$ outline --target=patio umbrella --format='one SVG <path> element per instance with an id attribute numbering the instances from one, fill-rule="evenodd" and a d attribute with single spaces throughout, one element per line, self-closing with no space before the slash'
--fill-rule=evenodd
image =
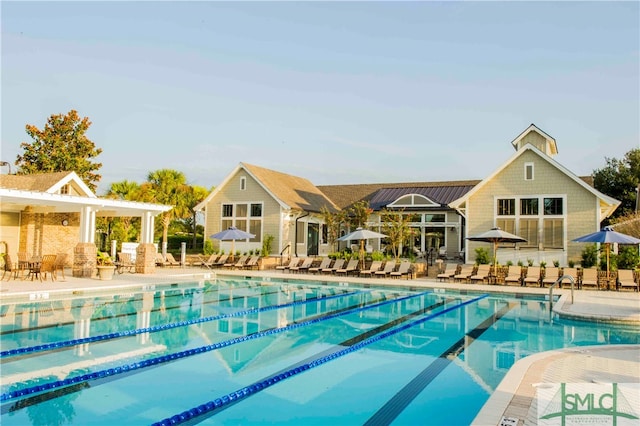
<path id="1" fill-rule="evenodd" d="M 497 274 L 497 251 L 499 243 L 510 243 L 527 242 L 524 238 L 507 232 L 502 230 L 498 226 L 483 233 L 473 236 L 466 238 L 471 241 L 476 241 L 489 242 L 493 244 L 494 262 L 494 274 L 498 275 Z"/>
<path id="2" fill-rule="evenodd" d="M 235 249 L 235 240 L 244 240 L 255 237 L 255 235 L 245 231 L 238 229 L 232 226 L 227 229 L 211 235 L 210 238 L 214 239 L 218 239 L 222 241 L 230 241 L 232 242 L 230 255 L 233 256 Z"/>
<path id="3" fill-rule="evenodd" d="M 387 237 L 387 235 L 358 227 L 356 230 L 337 239 L 339 241 L 360 240 L 360 263 L 364 264 L 364 241 L 368 239 L 379 238 L 383 238 Z"/>
<path id="4" fill-rule="evenodd" d="M 614 231 L 612 227 L 606 225 L 602 230 L 586 235 L 577 238 L 571 241 L 576 242 L 601 243 L 605 244 L 607 267 L 607 281 L 608 283 L 610 274 L 609 270 L 610 244 L 614 243 L 625 244 L 640 244 L 640 239 Z"/>

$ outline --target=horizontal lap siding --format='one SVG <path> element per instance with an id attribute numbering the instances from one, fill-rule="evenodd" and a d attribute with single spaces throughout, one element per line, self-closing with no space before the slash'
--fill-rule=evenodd
<path id="1" fill-rule="evenodd" d="M 484 232 L 494 226 L 495 197 L 507 198 L 516 196 L 520 197 L 546 195 L 565 195 L 567 200 L 565 206 L 567 226 L 567 233 L 568 259 L 574 259 L 579 257 L 584 245 L 579 243 L 571 243 L 571 240 L 581 235 L 596 231 L 598 227 L 597 218 L 597 198 L 591 193 L 565 174 L 530 150 L 517 158 L 477 192 L 471 196 L 467 203 L 468 213 L 468 235 L 474 235 Z M 525 163 L 534 163 L 534 181 L 524 181 L 524 171 Z M 475 247 L 488 247 L 486 243 L 468 241 L 468 246 L 471 259 L 475 257 Z"/>

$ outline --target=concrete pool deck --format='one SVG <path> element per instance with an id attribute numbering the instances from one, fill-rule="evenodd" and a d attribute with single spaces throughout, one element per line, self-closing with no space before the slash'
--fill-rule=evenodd
<path id="1" fill-rule="evenodd" d="M 550 351 L 531 355 L 516 362 L 493 393 L 472 424 L 479 425 L 533 425 L 537 423 L 536 385 L 540 383 L 574 383 L 578 382 L 621 383 L 640 383 L 640 345 L 604 345 Z M 188 268 L 158 268 L 154 274 L 115 274 L 112 281 L 101 281 L 96 278 L 75 278 L 67 274 L 65 280 L 51 281 L 10 280 L 0 282 L 0 303 L 47 298 L 56 293 L 64 294 L 106 291 L 121 288 L 144 287 L 149 285 L 188 282 L 213 278 L 215 274 L 226 275 L 319 280 L 329 282 L 342 282 L 347 281 L 359 284 L 375 284 L 389 286 L 408 286 L 416 288 L 430 288 L 549 295 L 549 288 L 542 288 L 439 282 L 433 278 L 395 279 L 366 279 L 354 277 L 338 277 L 323 275 L 281 273 L 272 270 L 254 271 L 211 270 Z M 553 295 L 561 295 L 560 299 L 553 307 L 553 311 L 561 317 L 619 323 L 640 328 L 640 292 L 619 291 L 575 290 L 572 304 L 570 289 L 554 289 Z"/>

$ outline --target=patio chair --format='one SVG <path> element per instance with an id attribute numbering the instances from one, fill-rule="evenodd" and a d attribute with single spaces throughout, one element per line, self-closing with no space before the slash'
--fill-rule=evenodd
<path id="1" fill-rule="evenodd" d="M 617 272 L 617 285 L 618 289 L 623 288 L 631 288 L 635 291 L 639 291 L 639 287 L 636 275 L 634 271 L 629 269 L 619 269 Z"/>
<path id="2" fill-rule="evenodd" d="M 486 264 L 482 264 L 480 265 L 479 265 L 475 274 L 470 276 L 469 279 L 472 283 L 479 281 L 485 282 L 485 281 L 489 282 L 490 273 L 492 265 Z"/>
<path id="3" fill-rule="evenodd" d="M 166 266 L 181 266 L 181 263 L 175 259 L 173 255 L 170 253 L 166 253 L 166 257 L 165 262 L 166 260 Z"/>
<path id="4" fill-rule="evenodd" d="M 166 260 L 164 258 L 161 253 L 156 253 L 155 258 L 155 265 L 161 267 L 167 266 Z"/>
<path id="5" fill-rule="evenodd" d="M 359 273 L 360 276 L 373 276 L 374 273 L 382 268 L 382 261 L 373 261 L 369 269 L 361 270 Z"/>
<path id="6" fill-rule="evenodd" d="M 219 256 L 219 255 L 214 253 L 210 255 L 208 259 L 203 258 L 202 255 L 198 255 L 198 260 L 191 262 L 190 266 L 197 266 L 210 268 L 211 264 L 215 263 Z"/>
<path id="7" fill-rule="evenodd" d="M 345 263 L 345 259 L 336 259 L 331 266 L 322 269 L 321 272 L 324 274 L 332 274 L 336 273 L 336 271 L 343 268 Z"/>
<path id="8" fill-rule="evenodd" d="M 66 278 L 64 272 L 66 265 L 68 254 L 66 253 L 59 253 L 56 255 L 56 259 L 54 265 L 54 273 L 57 280 L 58 276 L 58 271 L 60 271 L 62 276 L 62 280 L 66 280 Z"/>
<path id="9" fill-rule="evenodd" d="M 259 265 L 260 255 L 254 255 L 249 258 L 249 259 L 245 265 L 244 265 L 243 269 L 259 269 Z"/>
<path id="10" fill-rule="evenodd" d="M 380 278 L 384 277 L 389 276 L 390 273 L 395 270 L 396 264 L 395 260 L 390 260 L 385 262 L 385 264 L 383 268 L 374 272 L 375 276 Z"/>
<path id="11" fill-rule="evenodd" d="M 312 266 L 314 259 L 313 257 L 306 257 L 300 264 L 293 266 L 289 268 L 290 272 L 294 273 L 298 273 L 305 272 Z"/>
<path id="12" fill-rule="evenodd" d="M 475 265 L 462 265 L 460 270 L 457 274 L 453 276 L 454 282 L 469 282 L 470 276 L 474 275 Z"/>
<path id="13" fill-rule="evenodd" d="M 23 273 L 24 273 L 24 269 L 20 268 L 17 262 L 13 262 L 9 253 L 6 253 L 5 258 L 5 262 L 3 274 L 0 280 L 4 280 L 5 275 L 8 276 L 7 281 L 11 280 L 12 276 L 16 279 Z"/>
<path id="14" fill-rule="evenodd" d="M 544 274 L 543 278 L 541 282 L 541 286 L 543 287 L 548 284 L 550 286 L 557 281 L 560 277 L 560 275 L 561 271 L 559 267 L 546 267 L 544 270 Z"/>
<path id="15" fill-rule="evenodd" d="M 318 273 L 324 269 L 329 267 L 331 263 L 331 258 L 327 257 L 324 257 L 319 265 L 314 267 L 310 267 L 308 270 L 309 273 L 317 274 Z"/>
<path id="16" fill-rule="evenodd" d="M 219 258 L 212 263 L 211 264 L 207 263 L 205 263 L 205 267 L 212 268 L 216 268 L 223 267 L 227 262 L 230 256 L 229 254 L 222 254 Z"/>
<path id="17" fill-rule="evenodd" d="M 523 271 L 523 267 L 519 266 L 508 266 L 506 271 L 504 280 L 504 284 L 507 285 L 514 283 L 517 283 L 518 285 L 522 285 Z"/>
<path id="18" fill-rule="evenodd" d="M 449 263 L 451 264 L 446 264 L 444 271 L 445 272 L 439 273 L 436 278 L 440 281 L 448 281 L 450 280 L 455 276 L 459 269 L 458 268 L 459 265 L 454 263 Z"/>
<path id="19" fill-rule="evenodd" d="M 47 255 L 43 255 L 41 260 L 38 266 L 34 266 L 34 268 L 38 268 L 38 270 L 33 272 L 39 277 L 41 283 L 43 280 L 43 275 L 46 281 L 47 275 L 50 275 L 52 281 L 56 281 L 55 272 L 55 266 L 56 254 L 49 254 Z"/>
<path id="20" fill-rule="evenodd" d="M 528 283 L 537 284 L 541 285 L 542 273 L 542 269 L 538 266 L 528 266 L 526 272 L 526 276 L 525 274 L 523 278 L 522 285 L 526 287 Z"/>
<path id="21" fill-rule="evenodd" d="M 244 255 L 239 257 L 236 261 L 231 261 L 224 264 L 223 265 L 224 268 L 229 268 L 233 269 L 238 268 L 243 268 L 247 261 L 249 257 L 248 255 Z"/>
<path id="22" fill-rule="evenodd" d="M 599 287 L 598 270 L 594 268 L 583 268 L 581 274 L 579 287 L 581 288 L 585 286 L 595 286 L 597 290 Z"/>
<path id="23" fill-rule="evenodd" d="M 399 266 L 397 270 L 395 271 L 390 272 L 389 276 L 392 278 L 399 278 L 403 276 L 406 276 L 408 280 L 411 273 L 411 262 L 407 261 L 402 261 Z"/>
<path id="24" fill-rule="evenodd" d="M 292 257 L 288 263 L 287 264 L 279 265 L 274 268 L 277 270 L 279 270 L 284 272 L 288 270 L 292 267 L 294 267 L 298 265 L 300 261 L 300 258 L 296 257 Z"/>
<path id="25" fill-rule="evenodd" d="M 132 273 L 135 272 L 135 264 L 132 260 L 131 254 L 129 253 L 118 252 L 117 255 L 116 267 L 119 274 L 121 274 L 127 271 Z"/>
<path id="26" fill-rule="evenodd" d="M 352 259 L 347 263 L 346 267 L 335 270 L 335 275 L 342 274 L 346 275 L 353 274 L 354 274 L 358 272 L 358 268 L 359 260 L 357 259 Z"/>
<path id="27" fill-rule="evenodd" d="M 574 281 L 574 284 L 575 288 L 579 288 L 579 274 L 577 268 L 567 267 L 563 268 L 562 269 L 562 276 L 569 276 L 573 277 Z M 571 284 L 570 280 L 568 278 L 564 278 L 559 284 L 562 288 L 562 285 L 566 283 L 570 286 Z"/>

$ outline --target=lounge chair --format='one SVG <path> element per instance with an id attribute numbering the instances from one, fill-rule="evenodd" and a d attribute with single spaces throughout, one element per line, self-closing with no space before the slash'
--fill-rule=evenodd
<path id="1" fill-rule="evenodd" d="M 324 274 L 332 274 L 336 273 L 336 271 L 343 268 L 345 263 L 345 259 L 336 259 L 332 265 L 326 268 L 324 268 L 320 271 Z"/>
<path id="2" fill-rule="evenodd" d="M 390 273 L 395 270 L 396 264 L 395 260 L 391 261 L 386 261 L 384 267 L 381 269 L 374 272 L 375 277 L 384 277 L 389 276 Z"/>
<path id="3" fill-rule="evenodd" d="M 160 253 L 156 253 L 155 259 L 155 263 L 157 267 L 158 266 L 162 267 L 167 266 L 164 258 Z"/>
<path id="4" fill-rule="evenodd" d="M 452 263 L 454 264 L 446 264 L 444 272 L 440 273 L 437 275 L 437 279 L 441 281 L 448 281 L 454 277 L 458 271 L 458 264 Z"/>
<path id="5" fill-rule="evenodd" d="M 173 255 L 170 253 L 166 253 L 166 257 L 165 262 L 166 260 L 166 266 L 181 266 L 181 263 L 175 259 Z"/>
<path id="6" fill-rule="evenodd" d="M 469 279 L 472 283 L 477 281 L 488 282 L 490 277 L 491 265 L 487 264 L 482 264 L 480 265 L 479 265 L 475 274 L 470 276 Z"/>
<path id="7" fill-rule="evenodd" d="M 249 258 L 249 259 L 245 265 L 244 265 L 243 269 L 259 269 L 259 265 L 260 255 L 254 255 Z"/>
<path id="8" fill-rule="evenodd" d="M 227 262 L 230 256 L 229 254 L 222 254 L 216 261 L 210 264 L 206 263 L 204 265 L 209 268 L 220 268 L 224 266 Z"/>
<path id="9" fill-rule="evenodd" d="M 327 257 L 324 257 L 319 265 L 315 267 L 310 267 L 307 272 L 311 273 L 316 274 L 325 269 L 329 267 L 331 263 L 331 258 Z"/>
<path id="10" fill-rule="evenodd" d="M 300 262 L 300 258 L 296 257 L 292 257 L 287 265 L 279 265 L 274 269 L 279 270 L 284 272 L 286 271 L 293 267 L 297 266 Z"/>
<path id="11" fill-rule="evenodd" d="M 474 265 L 462 265 L 460 271 L 460 272 L 453 276 L 454 281 L 457 282 L 469 282 L 470 277 L 475 274 L 474 273 L 475 267 Z"/>
<path id="12" fill-rule="evenodd" d="M 305 272 L 312 266 L 314 259 L 313 257 L 307 257 L 299 264 L 295 266 L 293 266 L 289 268 L 290 272 L 294 273 L 298 273 Z"/>
<path id="13" fill-rule="evenodd" d="M 399 266 L 397 270 L 390 272 L 389 276 L 393 278 L 399 278 L 406 275 L 408 280 L 411 273 L 411 263 L 408 261 L 402 261 Z"/>
<path id="14" fill-rule="evenodd" d="M 573 277 L 574 281 L 574 286 L 575 288 L 579 288 L 579 274 L 577 268 L 573 267 L 566 267 L 562 269 L 562 276 L 569 276 Z M 559 284 L 562 288 L 562 285 L 566 283 L 570 286 L 571 282 L 568 278 L 564 278 Z"/>
<path id="15" fill-rule="evenodd" d="M 526 287 L 528 283 L 535 284 L 540 284 L 542 277 L 542 269 L 538 266 L 528 266 L 526 273 L 523 278 L 522 285 Z"/>
<path id="16" fill-rule="evenodd" d="M 237 268 L 243 268 L 247 261 L 249 257 L 248 255 L 242 255 L 244 256 L 240 256 L 237 260 L 229 262 L 223 264 L 223 267 L 228 268 L 234 269 Z"/>
<path id="17" fill-rule="evenodd" d="M 135 263 L 132 261 L 130 253 L 119 252 L 117 255 L 117 260 L 116 265 L 117 271 L 120 275 L 126 271 L 133 273 L 135 271 Z"/>
<path id="18" fill-rule="evenodd" d="M 518 285 L 522 285 L 523 272 L 523 268 L 520 266 L 508 266 L 506 273 L 505 272 L 504 284 L 507 285 L 514 283 L 517 283 Z"/>
<path id="19" fill-rule="evenodd" d="M 631 288 L 635 291 L 639 291 L 639 287 L 637 279 L 633 270 L 627 269 L 619 269 L 617 275 L 617 285 L 618 289 L 621 288 Z"/>
<path id="20" fill-rule="evenodd" d="M 560 272 L 561 272 L 559 267 L 546 267 L 544 271 L 544 276 L 541 282 L 541 286 L 543 287 L 548 284 L 549 286 L 556 282 L 560 277 Z"/>
<path id="21" fill-rule="evenodd" d="M 595 286 L 599 290 L 598 270 L 594 268 L 583 268 L 582 271 L 580 281 L 580 289 L 584 286 Z"/>
<path id="22" fill-rule="evenodd" d="M 382 267 L 382 261 L 373 261 L 369 269 L 361 270 L 359 273 L 360 276 L 373 276 L 375 272 L 380 270 Z"/>
<path id="23" fill-rule="evenodd" d="M 352 274 L 356 274 L 354 273 L 358 272 L 358 268 L 359 260 L 357 259 L 352 259 L 347 263 L 346 267 L 335 270 L 335 275 L 342 274 L 347 275 Z"/>
<path id="24" fill-rule="evenodd" d="M 201 255 L 198 255 L 198 260 L 191 262 L 190 266 L 210 267 L 211 264 L 215 263 L 219 256 L 218 254 L 211 254 L 208 259 L 204 259 Z"/>

